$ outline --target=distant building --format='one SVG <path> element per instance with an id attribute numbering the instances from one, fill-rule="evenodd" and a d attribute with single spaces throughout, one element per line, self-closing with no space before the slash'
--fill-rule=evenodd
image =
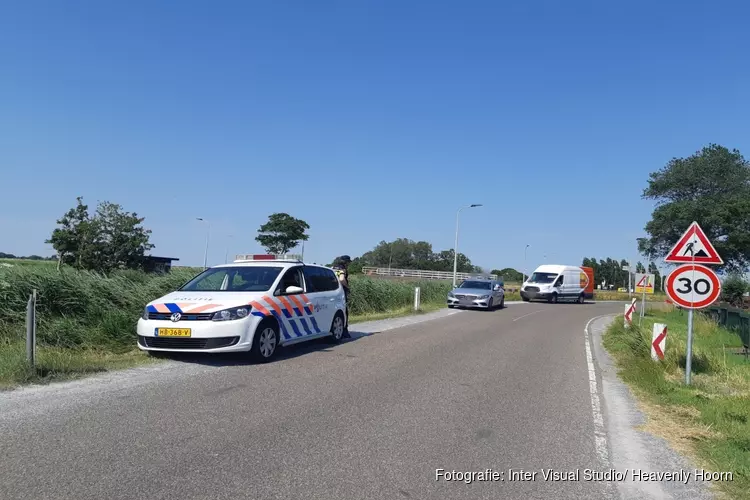
<path id="1" fill-rule="evenodd" d="M 144 269 L 146 272 L 157 273 L 166 273 L 170 272 L 172 265 L 172 261 L 178 261 L 178 258 L 173 258 L 153 256 L 145 256 Z"/>

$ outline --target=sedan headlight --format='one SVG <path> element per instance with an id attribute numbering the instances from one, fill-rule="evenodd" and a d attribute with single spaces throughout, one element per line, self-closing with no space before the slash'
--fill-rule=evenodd
<path id="1" fill-rule="evenodd" d="M 453 298 L 454 296 L 455 295 L 451 292 L 448 292 L 448 297 Z"/>
<path id="2" fill-rule="evenodd" d="M 213 314 L 212 321 L 223 321 L 241 319 L 246 317 L 251 313 L 252 307 L 248 305 L 245 305 L 219 311 Z"/>
<path id="3" fill-rule="evenodd" d="M 482 296 L 478 298 L 480 299 L 485 299 L 489 298 L 489 295 L 482 295 Z"/>

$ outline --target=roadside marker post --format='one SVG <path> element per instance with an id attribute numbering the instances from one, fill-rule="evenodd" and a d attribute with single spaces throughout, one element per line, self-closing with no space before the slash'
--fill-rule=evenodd
<path id="1" fill-rule="evenodd" d="M 694 310 L 704 308 L 710 305 L 718 299 L 721 293 L 721 283 L 715 272 L 702 264 L 722 265 L 723 261 L 699 224 L 694 221 L 672 248 L 664 261 L 668 263 L 680 263 L 684 264 L 671 272 L 666 281 L 666 291 L 668 296 L 674 304 L 688 309 L 687 340 L 687 347 L 685 373 L 686 386 L 691 384 L 693 327 Z"/>
<path id="2" fill-rule="evenodd" d="M 667 324 L 655 323 L 653 327 L 651 350 L 651 356 L 654 361 L 664 360 L 665 345 L 667 334 Z"/>
<path id="3" fill-rule="evenodd" d="M 631 303 L 625 306 L 624 321 L 624 327 L 629 328 L 632 323 L 632 317 L 634 312 L 636 312 L 637 306 L 637 299 L 633 298 Z"/>
<path id="4" fill-rule="evenodd" d="M 420 287 L 415 287 L 414 305 L 414 309 L 415 311 L 419 311 L 420 307 L 420 303 L 421 295 Z"/>
<path id="5" fill-rule="evenodd" d="M 26 356 L 30 366 L 33 370 L 35 368 L 36 352 L 36 314 L 37 290 L 34 289 L 28 300 L 27 307 L 26 328 L 27 326 L 26 339 Z"/>

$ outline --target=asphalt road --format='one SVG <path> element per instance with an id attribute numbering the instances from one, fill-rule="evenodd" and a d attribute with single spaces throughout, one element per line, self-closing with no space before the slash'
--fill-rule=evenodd
<path id="1" fill-rule="evenodd" d="M 541 470 L 605 470 L 596 449 L 584 335 L 585 324 L 594 316 L 621 311 L 621 304 L 518 304 L 493 312 L 469 311 L 360 338 L 332 347 L 322 342 L 294 348 L 269 365 L 246 364 L 233 358 L 186 360 L 182 365 L 146 372 L 141 381 L 102 390 L 78 391 L 75 402 L 53 391 L 22 406 L 0 397 L 0 499 L 23 499 L 317 499 L 602 499 L 613 494 L 605 481 L 545 481 Z M 436 480 L 436 469 L 503 472 L 502 480 L 466 482 Z M 537 472 L 533 481 L 510 477 L 509 469 Z"/>

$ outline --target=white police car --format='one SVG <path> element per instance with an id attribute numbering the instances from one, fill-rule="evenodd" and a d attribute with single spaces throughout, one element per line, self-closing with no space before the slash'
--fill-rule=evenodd
<path id="1" fill-rule="evenodd" d="M 207 269 L 177 290 L 148 304 L 137 324 L 138 347 L 144 351 L 197 352 L 225 352 L 248 351 L 259 361 L 267 361 L 273 358 L 279 346 L 293 344 L 328 336 L 337 343 L 341 340 L 346 322 L 345 292 L 331 269 L 294 260 L 244 260 Z"/>

